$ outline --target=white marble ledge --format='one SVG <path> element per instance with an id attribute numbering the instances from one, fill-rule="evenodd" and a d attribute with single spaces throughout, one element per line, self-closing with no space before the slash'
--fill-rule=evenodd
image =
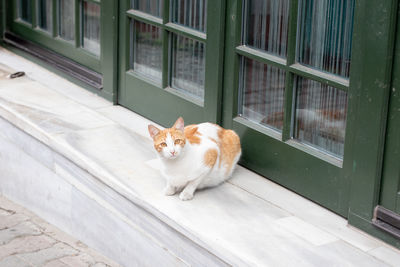
<path id="1" fill-rule="evenodd" d="M 43 85 L 50 87 L 55 91 L 71 99 L 76 102 L 93 109 L 102 108 L 112 106 L 112 103 L 86 90 L 82 90 L 82 88 L 73 83 L 33 62 L 26 59 L 0 46 L 0 66 L 6 64 L 8 68 L 14 70 L 11 72 L 20 71 L 24 71 L 27 75 L 27 76 Z M 0 88 L 1 86 L 1 80 L 0 82 Z M 17 81 L 18 79 L 13 80 Z"/>
<path id="2" fill-rule="evenodd" d="M 346 221 L 338 216 L 291 192 L 239 166 L 230 182 L 216 188 L 197 192 L 193 201 L 181 202 L 176 196 L 166 197 L 161 194 L 165 181 L 160 177 L 151 144 L 146 132 L 149 121 L 120 107 L 113 107 L 80 103 L 66 96 L 35 81 L 28 80 L 12 82 L 3 80 L 0 89 L 0 116 L 36 138 L 133 202 L 222 259 L 234 265 L 245 263 L 249 265 L 295 266 L 341 266 L 345 263 L 350 266 L 358 266 L 363 263 L 373 266 L 384 266 L 384 262 L 374 257 L 381 251 L 377 250 L 374 256 L 365 251 L 382 247 L 381 243 L 346 226 Z M 4 52 L 0 47 L 0 59 L 13 56 Z M 88 94 L 85 99 L 91 100 Z"/>

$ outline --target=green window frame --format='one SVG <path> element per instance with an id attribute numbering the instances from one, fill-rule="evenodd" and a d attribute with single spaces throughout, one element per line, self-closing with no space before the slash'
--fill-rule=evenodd
<path id="1" fill-rule="evenodd" d="M 73 41 L 67 41 L 60 37 L 59 30 L 60 26 L 59 19 L 59 4 L 60 0 L 50 0 L 52 7 L 51 27 L 51 31 L 41 29 L 38 24 L 39 0 L 31 0 L 31 5 L 32 23 L 28 23 L 19 19 L 18 14 L 18 0 L 14 0 L 6 4 L 6 8 L 7 14 L 13 14 L 6 17 L 6 31 L 26 40 L 30 41 L 57 53 L 95 72 L 101 74 L 102 78 L 102 88 L 96 88 L 82 82 L 66 75 L 66 77 L 78 83 L 87 89 L 111 101 L 116 102 L 117 94 L 117 46 L 118 42 L 117 38 L 118 26 L 118 1 L 84 0 L 72 0 L 74 4 L 74 23 Z M 99 53 L 85 49 L 83 41 L 84 39 L 84 18 L 83 3 L 86 2 L 99 6 L 99 10 L 95 8 L 89 15 L 91 20 L 95 20 L 96 32 L 99 31 L 99 45 L 100 49 Z"/>
<path id="2" fill-rule="evenodd" d="M 163 0 L 163 8 L 160 17 L 135 9 L 132 1 L 124 0 L 120 6 L 120 20 L 120 68 L 120 90 L 118 103 L 161 124 L 168 125 L 174 121 L 180 116 L 184 116 L 187 123 L 197 123 L 201 121 L 209 121 L 216 122 L 220 121 L 221 109 L 220 102 L 222 93 L 223 53 L 224 6 L 225 1 L 220 0 L 208 3 L 206 7 L 207 21 L 206 32 L 190 28 L 173 21 L 171 7 L 173 2 L 169 0 Z M 176 89 L 172 85 L 172 36 L 179 36 L 204 44 L 205 48 L 205 61 L 204 98 L 195 97 Z M 131 33 L 131 25 L 132 21 L 148 24 L 159 28 L 161 32 L 162 48 L 161 83 L 134 71 L 131 66 L 133 54 L 131 47 L 133 42 L 129 37 Z M 149 109 L 149 103 L 153 103 L 158 109 Z"/>
<path id="3" fill-rule="evenodd" d="M 235 66 L 241 66 L 240 58 L 247 58 L 280 69 L 286 73 L 285 83 L 283 128 L 281 132 L 269 127 L 265 127 L 244 118 L 240 114 L 239 99 L 240 90 L 234 90 L 231 96 L 224 95 L 229 99 L 228 107 L 232 112 L 233 121 L 251 128 L 261 133 L 276 139 L 339 167 L 343 165 L 343 158 L 322 150 L 316 147 L 305 144 L 294 138 L 296 94 L 295 85 L 297 77 L 305 78 L 339 90 L 348 93 L 350 86 L 350 78 L 346 78 L 330 73 L 299 63 L 296 57 L 298 57 L 298 49 L 297 42 L 299 38 L 298 33 L 298 24 L 299 0 L 292 0 L 289 4 L 289 26 L 287 50 L 287 57 L 283 58 L 262 50 L 248 46 L 244 43 L 244 25 L 246 17 L 246 3 L 249 1 L 237 1 L 237 19 L 236 26 L 236 34 L 235 45 L 233 49 L 236 55 Z M 240 87 L 241 80 L 241 75 L 237 74 L 240 70 L 235 69 L 233 77 L 233 88 Z M 226 116 L 223 121 L 231 120 Z M 228 92 L 232 91 L 228 89 Z"/>
<path id="4" fill-rule="evenodd" d="M 83 14 L 82 5 L 83 1 L 88 1 L 100 5 L 101 10 L 103 10 L 103 3 L 99 0 L 72 0 L 74 3 L 74 37 L 72 42 L 65 40 L 60 37 L 60 0 L 52 0 L 52 31 L 50 32 L 45 31 L 38 27 L 38 0 L 31 0 L 31 11 L 32 23 L 28 23 L 19 19 L 18 12 L 18 1 L 13 1 L 10 7 L 13 11 L 14 16 L 9 18 L 8 24 L 12 32 L 22 37 L 46 47 L 79 63 L 86 67 L 95 71 L 101 73 L 102 69 L 101 65 L 102 55 L 98 56 L 88 51 L 82 47 L 82 12 Z M 101 30 L 100 36 L 104 34 L 104 30 Z"/>

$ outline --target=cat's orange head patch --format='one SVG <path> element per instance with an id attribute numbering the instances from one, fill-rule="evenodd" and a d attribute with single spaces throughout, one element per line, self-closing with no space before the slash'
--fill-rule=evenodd
<path id="1" fill-rule="evenodd" d="M 156 127 L 152 125 L 149 125 L 148 128 L 150 135 L 152 138 L 154 143 L 154 147 L 159 154 L 164 158 L 173 159 L 178 157 L 186 143 L 186 139 L 184 133 L 184 122 L 182 118 L 179 118 L 172 127 L 167 129 L 161 130 Z"/>

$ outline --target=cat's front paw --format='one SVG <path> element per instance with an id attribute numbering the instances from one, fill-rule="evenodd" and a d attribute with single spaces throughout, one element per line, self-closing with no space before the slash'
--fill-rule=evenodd
<path id="1" fill-rule="evenodd" d="M 182 191 L 179 196 L 179 198 L 183 201 L 185 201 L 193 199 L 194 196 L 193 193 L 190 193 L 186 191 Z"/>
<path id="2" fill-rule="evenodd" d="M 175 194 L 176 192 L 176 188 L 172 186 L 167 185 L 164 189 L 164 195 L 169 196 L 171 196 Z"/>

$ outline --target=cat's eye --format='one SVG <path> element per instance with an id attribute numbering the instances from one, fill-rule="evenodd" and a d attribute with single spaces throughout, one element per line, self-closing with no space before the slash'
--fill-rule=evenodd
<path id="1" fill-rule="evenodd" d="M 160 144 L 162 147 L 166 147 L 168 145 L 164 142 Z"/>
<path id="2" fill-rule="evenodd" d="M 176 144 L 174 145 L 177 145 L 182 143 L 182 140 L 180 139 L 176 139 L 174 143 Z"/>

